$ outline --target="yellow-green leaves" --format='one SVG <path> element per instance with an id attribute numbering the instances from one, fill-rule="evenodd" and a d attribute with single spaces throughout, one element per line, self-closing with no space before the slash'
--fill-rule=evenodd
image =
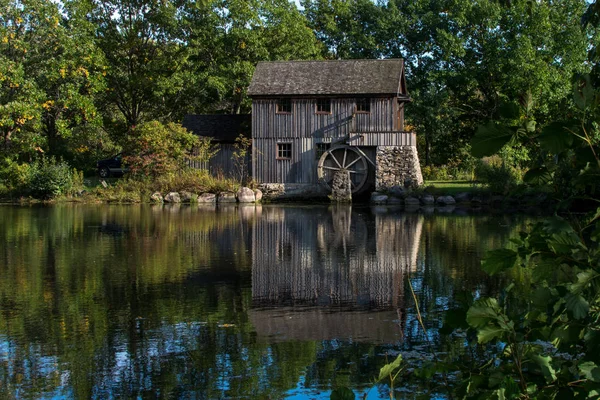
<path id="1" fill-rule="evenodd" d="M 396 359 L 392 362 L 383 366 L 380 370 L 378 381 L 381 381 L 385 379 L 390 377 L 400 366 L 402 361 L 402 357 L 400 353 Z"/>

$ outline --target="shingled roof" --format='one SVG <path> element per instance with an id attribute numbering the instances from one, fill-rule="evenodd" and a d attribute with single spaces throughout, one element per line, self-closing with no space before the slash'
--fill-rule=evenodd
<path id="1" fill-rule="evenodd" d="M 214 141 L 221 142 L 234 142 L 237 137 L 241 134 L 250 138 L 251 126 L 251 115 L 241 115 L 224 114 L 220 115 L 185 115 L 181 125 L 198 136 L 213 138 Z"/>
<path id="2" fill-rule="evenodd" d="M 325 61 L 305 61 L 259 62 L 248 90 L 248 96 L 269 96 L 318 95 L 343 95 L 378 94 L 407 95 L 403 81 L 404 68 L 402 59 L 389 59 L 385 60 L 347 60 Z"/>

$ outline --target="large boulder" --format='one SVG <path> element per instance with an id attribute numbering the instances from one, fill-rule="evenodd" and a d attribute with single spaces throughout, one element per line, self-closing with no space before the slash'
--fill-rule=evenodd
<path id="1" fill-rule="evenodd" d="M 384 194 L 377 192 L 373 192 L 371 195 L 371 203 L 376 204 L 386 204 L 388 199 L 388 196 Z"/>
<path id="2" fill-rule="evenodd" d="M 156 192 L 151 195 L 150 199 L 152 203 L 163 203 L 164 200 L 162 195 L 160 192 Z"/>
<path id="3" fill-rule="evenodd" d="M 214 204 L 216 201 L 216 195 L 212 193 L 204 193 L 199 196 L 198 195 L 197 202 L 200 204 Z"/>
<path id="4" fill-rule="evenodd" d="M 420 202 L 418 198 L 410 196 L 404 199 L 405 206 L 408 207 L 418 207 L 420 206 Z"/>
<path id="5" fill-rule="evenodd" d="M 421 201 L 423 205 L 432 205 L 435 203 L 435 199 L 432 195 L 426 194 L 421 197 Z"/>
<path id="6" fill-rule="evenodd" d="M 387 201 L 387 204 L 394 205 L 399 205 L 404 204 L 404 199 L 398 197 L 392 196 L 393 197 L 389 197 Z"/>
<path id="7" fill-rule="evenodd" d="M 439 205 L 453 205 L 456 203 L 455 199 L 451 196 L 440 196 L 436 199 L 436 203 Z"/>
<path id="8" fill-rule="evenodd" d="M 169 192 L 164 198 L 164 202 L 167 203 L 179 203 L 182 201 L 178 192 Z"/>
<path id="9" fill-rule="evenodd" d="M 257 203 L 261 201 L 263 197 L 263 192 L 261 190 L 257 189 L 256 189 L 253 191 L 255 196 L 255 200 Z"/>
<path id="10" fill-rule="evenodd" d="M 223 192 L 218 195 L 218 203 L 235 203 L 237 202 L 235 194 L 230 192 Z"/>
<path id="11" fill-rule="evenodd" d="M 180 193 L 180 199 L 182 203 L 189 203 L 192 201 L 193 195 L 193 194 L 187 191 L 183 191 L 181 192 Z"/>
<path id="12" fill-rule="evenodd" d="M 406 192 L 405 188 L 402 187 L 398 185 L 396 185 L 389 188 L 389 194 L 395 197 L 399 197 L 402 198 L 405 196 Z"/>
<path id="13" fill-rule="evenodd" d="M 245 187 L 241 187 L 238 191 L 236 195 L 237 199 L 240 203 L 251 203 L 255 202 L 255 195 L 253 190 L 249 188 Z"/>

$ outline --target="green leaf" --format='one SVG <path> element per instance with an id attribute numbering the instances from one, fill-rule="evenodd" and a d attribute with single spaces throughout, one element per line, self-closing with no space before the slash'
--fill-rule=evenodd
<path id="1" fill-rule="evenodd" d="M 589 311 L 589 304 L 581 295 L 573 294 L 569 294 L 566 298 L 566 307 L 568 311 L 570 311 L 575 319 L 582 319 L 586 317 Z"/>
<path id="2" fill-rule="evenodd" d="M 497 320 L 500 315 L 500 308 L 496 300 L 492 298 L 484 298 L 476 301 L 469 309 L 467 313 L 467 321 L 470 326 L 474 328 L 481 328 Z"/>
<path id="3" fill-rule="evenodd" d="M 543 128 L 538 138 L 541 148 L 555 154 L 559 153 L 569 148 L 573 142 L 573 134 L 566 129 L 573 126 L 572 122 L 558 121 L 550 124 Z"/>
<path id="4" fill-rule="evenodd" d="M 506 329 L 496 325 L 489 325 L 482 328 L 479 328 L 477 333 L 478 343 L 486 343 L 496 338 L 500 338 L 505 331 L 506 333 Z"/>
<path id="5" fill-rule="evenodd" d="M 583 290 L 595 279 L 600 275 L 595 271 L 591 269 L 584 271 L 577 274 L 577 278 L 578 278 L 576 283 L 571 284 L 570 289 L 572 293 L 579 293 Z"/>
<path id="6" fill-rule="evenodd" d="M 600 382 L 600 367 L 598 367 L 595 363 L 591 362 L 585 362 L 581 364 L 580 363 L 579 368 L 580 372 L 586 377 L 586 379 L 590 380 L 594 382 Z"/>
<path id="7" fill-rule="evenodd" d="M 552 174 L 547 168 L 543 167 L 533 168 L 527 171 L 523 178 L 524 182 L 533 185 L 544 185 L 550 183 L 552 180 Z"/>
<path id="8" fill-rule="evenodd" d="M 482 261 L 482 267 L 484 271 L 491 275 L 501 272 L 511 268 L 515 265 L 517 258 L 517 254 L 515 251 L 508 249 L 498 249 L 498 250 L 487 251 L 485 258 Z"/>
<path id="9" fill-rule="evenodd" d="M 500 104 L 499 109 L 499 114 L 501 118 L 515 120 L 520 117 L 520 107 L 517 103 L 504 101 Z"/>
<path id="10" fill-rule="evenodd" d="M 402 356 L 403 355 L 399 354 L 396 359 L 392 362 L 383 366 L 380 370 L 378 381 L 380 381 L 384 379 L 389 377 L 396 369 L 400 367 L 402 360 Z"/>
<path id="11" fill-rule="evenodd" d="M 534 355 L 530 357 L 532 361 L 536 363 L 540 368 L 543 374 L 546 379 L 547 383 L 550 383 L 556 380 L 556 372 L 551 364 L 552 358 L 549 356 Z"/>
<path id="12" fill-rule="evenodd" d="M 497 390 L 496 389 L 495 393 L 497 396 L 498 400 L 504 400 L 506 399 L 505 394 L 505 388 L 501 388 Z"/>
<path id="13" fill-rule="evenodd" d="M 489 122 L 488 124 L 479 126 L 474 136 L 471 141 L 471 152 L 474 157 L 481 157 L 490 156 L 496 153 L 513 138 L 514 132 L 508 128 L 497 124 L 493 122 Z"/>
<path id="14" fill-rule="evenodd" d="M 570 255 L 574 251 L 585 247 L 578 235 L 574 231 L 570 231 L 562 232 L 553 234 L 551 238 L 547 240 L 549 246 L 555 253 L 560 254 Z"/>
<path id="15" fill-rule="evenodd" d="M 535 131 L 536 127 L 536 121 L 534 120 L 528 120 L 526 124 L 526 131 L 530 133 Z"/>
<path id="16" fill-rule="evenodd" d="M 330 400 L 353 400 L 356 398 L 355 395 L 352 390 L 347 387 L 341 387 L 333 390 L 330 396 Z"/>
<path id="17" fill-rule="evenodd" d="M 600 362 L 600 331 L 596 329 L 588 329 L 584 336 L 584 339 L 587 353 L 591 356 L 593 356 L 596 362 Z"/>

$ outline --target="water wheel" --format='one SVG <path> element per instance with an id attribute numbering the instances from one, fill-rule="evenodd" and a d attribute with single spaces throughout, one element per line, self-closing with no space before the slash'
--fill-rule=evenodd
<path id="1" fill-rule="evenodd" d="M 328 150 L 323 154 L 319 160 L 317 170 L 319 182 L 331 189 L 331 183 L 336 172 L 341 171 L 348 171 L 350 175 L 352 194 L 357 193 L 363 188 L 367 181 L 368 177 L 368 164 L 366 158 L 354 147 L 343 145 Z"/>

